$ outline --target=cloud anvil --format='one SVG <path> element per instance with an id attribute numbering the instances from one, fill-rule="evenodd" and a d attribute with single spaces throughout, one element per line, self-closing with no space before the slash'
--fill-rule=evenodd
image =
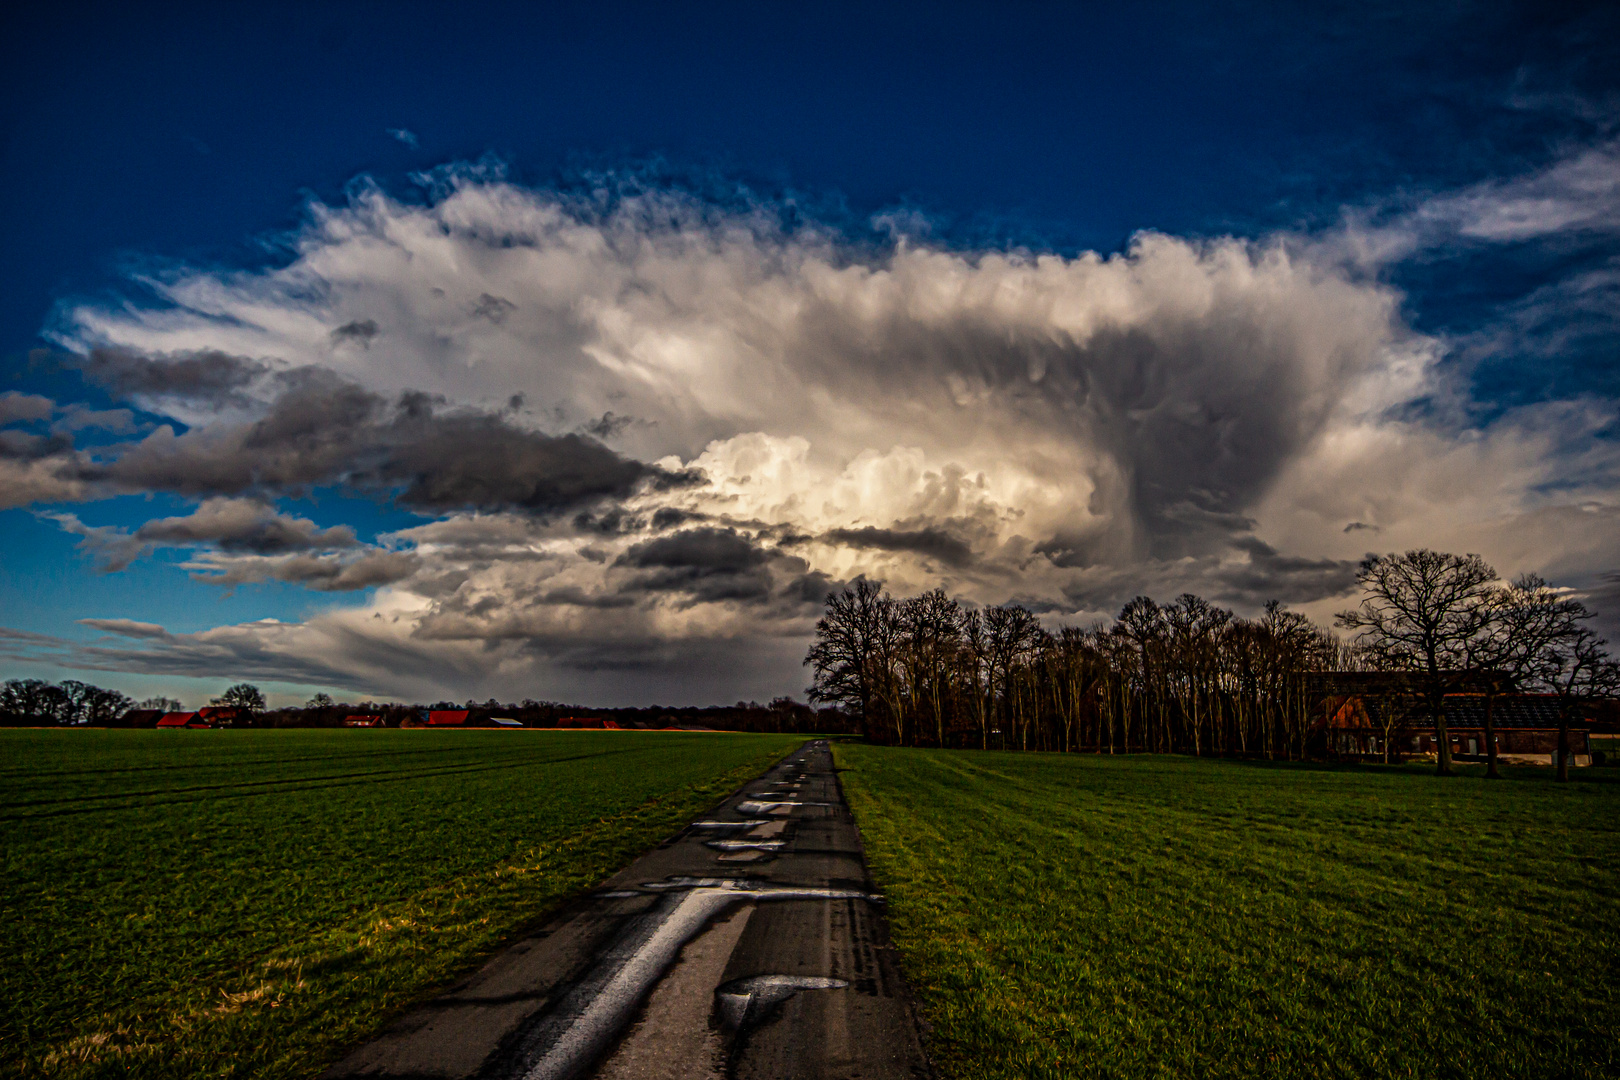
<path id="1" fill-rule="evenodd" d="M 364 187 L 344 206 L 315 205 L 284 263 L 251 272 L 175 267 L 145 280 L 158 302 L 67 305 L 53 334 L 84 378 L 117 400 L 118 416 L 63 425 L 70 408 L 32 394 L 0 397 L 0 504 L 43 507 L 114 572 L 159 547 L 187 548 L 192 575 L 227 586 L 278 580 L 328 592 L 374 589 L 361 607 L 312 613 L 305 622 L 221 626 L 207 648 L 260 663 L 259 677 L 322 681 L 381 691 L 558 686 L 562 692 L 634 699 L 676 680 L 691 693 L 793 690 L 801 647 L 827 590 L 864 574 L 905 593 L 939 585 L 980 604 L 1017 600 L 1043 612 L 1102 617 L 1135 592 L 1195 591 L 1249 609 L 1275 598 L 1313 610 L 1347 593 L 1366 538 L 1478 549 L 1513 567 L 1527 562 L 1526 537 L 1546 545 L 1534 568 L 1592 569 L 1613 557 L 1612 450 L 1588 442 L 1583 482 L 1548 491 L 1583 436 L 1612 421 L 1612 409 L 1588 399 L 1524 405 L 1480 426 L 1448 408 L 1443 341 L 1412 329 L 1368 250 L 1403 252 L 1491 193 L 1449 196 L 1412 218 L 1404 244 L 1350 223 L 1325 234 L 1191 240 L 1147 232 L 1114 256 L 952 248 L 907 236 L 862 245 L 766 202 L 721 206 L 668 189 L 582 197 L 527 187 L 473 167 L 440 170 L 433 199 L 411 204 Z M 418 514 L 419 523 L 362 540 L 346 523 L 323 526 L 277 506 L 325 490 L 375 500 Z M 68 506 L 129 493 L 164 493 L 196 502 L 195 511 L 122 528 L 84 526 Z M 205 636 L 162 636 L 96 655 L 144 671 L 186 664 Z M 726 671 L 696 677 L 693 666 L 724 653 Z"/>

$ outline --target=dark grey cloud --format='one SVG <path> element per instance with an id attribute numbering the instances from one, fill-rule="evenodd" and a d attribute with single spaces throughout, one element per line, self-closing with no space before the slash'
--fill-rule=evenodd
<path id="1" fill-rule="evenodd" d="M 348 322 L 332 331 L 330 336 L 334 343 L 339 344 L 347 342 L 357 343 L 367 348 L 380 332 L 378 324 L 374 320 L 366 319 Z"/>
<path id="2" fill-rule="evenodd" d="M 75 362 L 86 380 L 122 397 L 145 395 L 218 404 L 245 402 L 241 392 L 270 371 L 270 365 L 264 362 L 213 350 L 171 354 L 145 355 L 122 349 L 97 348 Z"/>
<path id="3" fill-rule="evenodd" d="M 58 432 L 42 435 L 16 429 L 0 430 L 0 460 L 29 462 L 67 455 L 74 450 L 74 441 L 69 434 Z"/>
<path id="4" fill-rule="evenodd" d="M 122 571 L 135 560 L 157 547 L 209 547 L 228 554 L 270 556 L 312 551 L 340 551 L 358 546 L 354 530 L 345 524 L 324 529 L 308 519 L 282 514 L 266 503 L 252 499 L 215 498 L 204 501 L 192 514 L 148 521 L 132 532 L 116 527 L 89 527 L 72 514 L 54 513 L 43 515 L 57 522 L 67 532 L 82 537 L 80 548 L 96 555 L 104 571 Z"/>
<path id="5" fill-rule="evenodd" d="M 121 618 L 86 618 L 78 620 L 79 624 L 111 634 L 140 639 L 166 639 L 172 636 L 162 625 Z"/>
<path id="6" fill-rule="evenodd" d="M 353 548 L 357 542 L 353 529 L 345 524 L 323 529 L 311 521 L 278 513 L 270 506 L 252 501 L 219 499 L 209 501 L 190 516 L 149 521 L 138 528 L 133 535 L 137 540 L 171 546 L 212 543 L 227 552 L 268 555 L 317 549 Z"/>
<path id="7" fill-rule="evenodd" d="M 1581 599 L 1595 614 L 1591 627 L 1611 644 L 1611 652 L 1620 653 L 1620 571 L 1607 571 L 1597 574 L 1595 579 L 1581 592 Z"/>
<path id="8" fill-rule="evenodd" d="M 46 419 L 53 415 L 55 404 L 50 398 L 37 395 L 9 391 L 0 395 L 0 425 L 36 421 Z"/>
<path id="9" fill-rule="evenodd" d="M 771 557 L 748 539 L 731 528 L 700 527 L 632 545 L 618 561 L 623 565 L 641 568 L 652 567 L 687 570 L 707 574 L 736 574 L 764 565 Z"/>
<path id="10" fill-rule="evenodd" d="M 618 435 L 634 421 L 631 417 L 617 415 L 611 411 L 607 411 L 599 418 L 585 425 L 584 430 L 589 434 L 601 439 L 606 439 Z"/>
<path id="11" fill-rule="evenodd" d="M 197 498 L 219 495 L 300 493 L 316 486 L 342 484 L 362 492 L 392 495 L 400 505 L 437 514 L 462 509 L 517 509 L 548 514 L 601 500 L 625 498 L 644 483 L 664 488 L 693 484 L 695 477 L 665 471 L 619 455 L 592 438 L 577 434 L 554 436 L 517 427 L 504 415 L 448 407 L 428 394 L 406 393 L 393 403 L 327 370 L 302 369 L 277 376 L 280 391 L 261 418 L 249 423 L 204 425 L 179 435 L 165 427 L 139 442 L 107 449 L 113 458 L 87 469 L 83 478 L 137 491 L 166 491 Z"/>
<path id="12" fill-rule="evenodd" d="M 484 318 L 497 325 L 503 323 L 509 314 L 516 310 L 516 305 L 506 298 L 488 293 L 482 293 L 473 310 L 473 314 L 478 317 Z"/>
<path id="13" fill-rule="evenodd" d="M 1219 570 L 1213 577 L 1210 590 L 1214 598 L 1253 607 L 1274 599 L 1290 604 L 1302 604 L 1350 594 L 1355 588 L 1355 573 L 1359 561 L 1282 555 L 1256 536 L 1234 538 L 1232 547 L 1248 555 L 1247 563 Z"/>
<path id="14" fill-rule="evenodd" d="M 189 564 L 194 580 L 228 587 L 272 581 L 296 584 L 319 592 L 346 592 L 393 584 L 413 576 L 423 563 L 417 553 L 368 549 L 357 556 L 321 554 L 299 554 L 281 557 L 213 555 Z"/>
<path id="15" fill-rule="evenodd" d="M 599 514 L 593 514 L 587 511 L 578 514 L 571 520 L 574 527 L 581 532 L 596 533 L 607 535 L 617 534 L 631 528 L 639 528 L 639 522 L 625 513 L 621 508 L 613 507 Z"/>
<path id="16" fill-rule="evenodd" d="M 811 571 L 789 582 L 780 593 L 781 598 L 788 603 L 819 610 L 826 602 L 829 596 L 843 589 L 848 583 L 840 580 L 836 580 L 819 571 Z"/>
<path id="17" fill-rule="evenodd" d="M 1296 606 L 1346 596 L 1355 590 L 1356 559 L 1310 558 L 1284 555 L 1253 534 L 1231 537 L 1222 551 L 1206 555 L 1165 560 L 1146 560 L 1123 566 L 1100 564 L 1090 567 L 1061 590 L 1071 610 L 1114 613 L 1134 595 L 1148 595 L 1162 600 L 1188 591 L 1252 615 L 1273 599 Z M 1045 610 L 1039 597 L 1020 602 L 1034 610 Z"/>
<path id="18" fill-rule="evenodd" d="M 924 555 L 952 567 L 966 566 L 972 559 L 972 550 L 968 544 L 939 528 L 928 528 L 908 530 L 869 527 L 831 530 L 821 535 L 823 540 L 845 546 Z"/>
<path id="19" fill-rule="evenodd" d="M 692 512 L 673 507 L 663 507 L 654 512 L 651 519 L 651 526 L 654 531 L 665 531 L 691 521 L 705 520 L 706 515 Z"/>
<path id="20" fill-rule="evenodd" d="M 774 586 L 770 565 L 779 561 L 802 574 L 809 566 L 795 557 L 774 555 L 734 529 L 705 526 L 686 530 L 632 545 L 616 561 L 616 565 L 643 571 L 619 589 L 626 593 L 680 592 L 702 602 L 760 602 L 770 599 Z"/>
<path id="21" fill-rule="evenodd" d="M 134 414 L 130 409 L 93 410 L 77 405 L 69 405 L 63 409 L 62 415 L 51 425 L 51 431 L 69 433 L 88 430 L 100 430 L 115 434 L 131 434 L 137 430 Z"/>

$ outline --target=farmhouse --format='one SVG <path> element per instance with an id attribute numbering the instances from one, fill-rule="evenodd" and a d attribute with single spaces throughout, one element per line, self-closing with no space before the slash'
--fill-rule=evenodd
<path id="1" fill-rule="evenodd" d="M 115 726 L 147 729 L 154 728 L 166 714 L 163 710 L 155 709 L 141 709 L 124 712 L 117 720 Z"/>
<path id="2" fill-rule="evenodd" d="M 1400 759 L 1404 757 L 1437 755 L 1433 723 L 1425 708 L 1409 696 L 1346 694 L 1326 696 L 1322 706 L 1330 751 L 1352 757 Z M 1497 694 L 1491 707 L 1499 760 L 1506 764 L 1554 764 L 1558 745 L 1559 703 L 1555 695 Z M 1452 757 L 1463 760 L 1483 760 L 1487 753 L 1485 726 L 1487 699 L 1483 693 L 1447 695 L 1444 706 Z M 1587 716 L 1579 713 L 1569 722 L 1568 745 L 1573 766 L 1591 764 Z"/>
<path id="3" fill-rule="evenodd" d="M 520 721 L 507 717 L 497 717 L 485 708 L 472 710 L 435 710 L 427 713 L 427 726 L 433 727 L 488 728 L 520 728 L 524 726 Z"/>
<path id="4" fill-rule="evenodd" d="M 386 727 L 384 716 L 369 714 L 355 714 L 347 716 L 343 726 L 359 728 Z"/>
<path id="5" fill-rule="evenodd" d="M 215 727 L 214 723 L 197 712 L 174 712 L 164 714 L 156 723 L 155 727 L 159 729 L 205 729 Z"/>

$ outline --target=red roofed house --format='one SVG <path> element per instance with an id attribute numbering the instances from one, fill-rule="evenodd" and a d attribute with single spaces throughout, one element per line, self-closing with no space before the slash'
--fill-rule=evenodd
<path id="1" fill-rule="evenodd" d="M 464 726 L 469 715 L 468 710 L 435 710 L 428 713 L 428 726 Z"/>
<path id="2" fill-rule="evenodd" d="M 160 729 L 209 728 L 213 725 L 194 712 L 165 713 L 157 722 L 156 727 Z"/>
<path id="3" fill-rule="evenodd" d="M 384 717 L 380 715 L 361 714 L 349 715 L 344 722 L 345 727 L 386 727 Z"/>
<path id="4" fill-rule="evenodd" d="M 244 710 L 230 706 L 211 706 L 200 709 L 197 713 L 198 720 L 207 722 L 205 726 L 231 726 L 245 719 Z"/>

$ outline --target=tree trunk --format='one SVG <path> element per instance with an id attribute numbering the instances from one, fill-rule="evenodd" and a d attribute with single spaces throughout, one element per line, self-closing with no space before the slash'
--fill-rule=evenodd
<path id="1" fill-rule="evenodd" d="M 1437 742 L 1437 775 L 1446 776 L 1454 775 L 1449 743 L 1449 736 L 1445 718 L 1442 693 L 1430 693 L 1430 707 L 1432 711 Z"/>
<path id="2" fill-rule="evenodd" d="M 1569 709 L 1565 707 L 1560 707 L 1557 752 L 1557 773 L 1556 777 L 1559 782 L 1567 782 L 1569 778 L 1568 721 Z"/>
<path id="3" fill-rule="evenodd" d="M 1487 688 L 1484 724 L 1484 733 L 1487 749 L 1488 766 L 1486 775 L 1488 779 L 1500 779 L 1497 744 L 1493 718 L 1496 690 L 1494 680 Z"/>

